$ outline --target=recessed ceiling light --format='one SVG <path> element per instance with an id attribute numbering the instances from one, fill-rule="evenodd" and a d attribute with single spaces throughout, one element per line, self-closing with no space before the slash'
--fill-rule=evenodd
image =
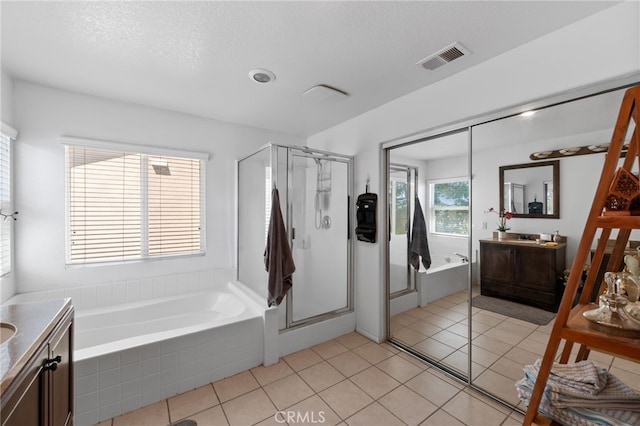
<path id="1" fill-rule="evenodd" d="M 249 72 L 250 78 L 254 81 L 260 83 L 268 83 L 276 79 L 276 77 L 274 73 L 268 70 L 264 69 L 254 69 Z"/>

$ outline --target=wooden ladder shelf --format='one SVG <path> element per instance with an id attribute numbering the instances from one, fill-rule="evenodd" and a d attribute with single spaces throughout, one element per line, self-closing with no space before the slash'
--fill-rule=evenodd
<path id="1" fill-rule="evenodd" d="M 566 340 L 558 362 L 565 364 L 569 361 L 574 343 L 580 345 L 575 362 L 587 359 L 591 349 L 634 360 L 640 361 L 640 339 L 620 336 L 600 331 L 602 328 L 595 329 L 583 315 L 585 311 L 596 309 L 599 305 L 588 302 L 594 286 L 598 285 L 598 294 L 602 293 L 604 286 L 595 281 L 603 261 L 607 242 L 615 229 L 615 241 L 607 266 L 606 271 L 618 271 L 624 259 L 624 254 L 632 229 L 640 229 L 640 216 L 632 215 L 630 211 L 616 212 L 607 211 L 605 207 L 614 182 L 621 172 L 630 172 L 635 159 L 640 166 L 640 145 L 638 127 L 640 120 L 640 85 L 626 90 L 616 123 L 592 206 L 578 247 L 565 290 L 540 367 L 527 410 L 523 425 L 539 424 L 543 417 L 538 415 L 538 410 L 547 380 L 562 339 Z M 577 293 L 584 266 L 590 255 L 592 244 L 597 236 L 598 241 L 578 304 L 574 308 L 572 305 Z M 635 126 L 622 167 L 618 167 L 625 143 L 625 139 L 630 125 Z"/>

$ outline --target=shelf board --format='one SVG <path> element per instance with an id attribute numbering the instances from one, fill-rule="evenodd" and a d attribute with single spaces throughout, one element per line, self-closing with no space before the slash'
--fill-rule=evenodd
<path id="1" fill-rule="evenodd" d="M 610 352 L 614 346 L 615 352 L 624 357 L 628 357 L 636 359 L 640 359 L 640 338 L 634 338 L 621 336 L 611 333 L 603 332 L 601 327 L 597 329 L 583 316 L 583 312 L 598 308 L 597 304 L 579 305 L 572 309 L 567 322 L 561 332 L 561 338 L 578 343 L 584 344 L 590 348 L 606 352 Z"/>
<path id="2" fill-rule="evenodd" d="M 640 228 L 640 216 L 620 215 L 604 215 L 596 218 L 595 223 L 597 227 L 604 228 L 614 229 L 618 228 L 625 229 L 636 229 Z"/>

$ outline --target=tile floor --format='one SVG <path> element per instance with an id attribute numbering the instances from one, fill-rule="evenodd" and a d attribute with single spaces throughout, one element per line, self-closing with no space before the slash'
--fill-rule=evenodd
<path id="1" fill-rule="evenodd" d="M 533 363 L 543 356 L 554 321 L 541 326 L 481 309 L 472 308 L 472 379 L 477 386 L 520 408 L 525 409 L 517 396 L 513 383 L 523 377 L 522 365 Z M 443 362 L 466 375 L 468 370 L 467 355 L 468 314 L 467 291 L 463 291 L 435 301 L 422 308 L 415 308 L 392 317 L 391 322 L 391 330 L 393 338 L 433 359 Z M 588 358 L 623 380 L 627 385 L 640 391 L 640 374 L 637 363 L 602 353 L 592 352 Z M 474 287 L 472 297 L 479 294 L 479 287 Z M 579 345 L 574 345 L 572 359 L 574 359 Z"/>
<path id="2" fill-rule="evenodd" d="M 436 425 L 441 426 L 470 425 L 502 426 L 521 425 L 523 416 L 483 395 L 479 392 L 386 343 L 377 344 L 356 333 L 351 333 L 281 358 L 277 364 L 267 367 L 260 366 L 211 384 L 103 422 L 99 426 L 166 426 L 188 419 L 196 421 L 198 426 L 312 424 L 350 426 Z M 514 404 L 518 404 L 514 383 L 522 377 L 522 365 L 531 363 L 542 355 L 552 324 L 540 326 L 474 308 L 472 325 L 473 377 L 478 385 Z M 392 321 L 392 331 L 395 337 L 463 371 L 466 370 L 466 291 L 395 316 Z M 640 376 L 635 363 L 603 354 L 594 353 L 589 357 L 640 390 Z"/>

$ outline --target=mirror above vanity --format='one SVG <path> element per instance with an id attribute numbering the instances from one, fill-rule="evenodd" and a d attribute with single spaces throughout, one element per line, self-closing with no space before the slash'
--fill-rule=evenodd
<path id="1" fill-rule="evenodd" d="M 559 170 L 559 160 L 501 166 L 499 170 L 500 211 L 507 211 L 512 212 L 513 217 L 534 218 L 559 218 L 559 199 L 560 193 Z"/>

